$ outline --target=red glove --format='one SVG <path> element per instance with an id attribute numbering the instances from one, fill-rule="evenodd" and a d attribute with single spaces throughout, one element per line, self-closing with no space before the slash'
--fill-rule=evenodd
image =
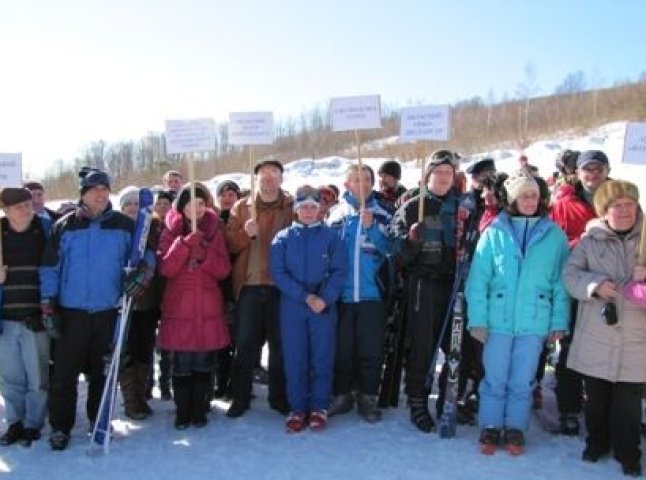
<path id="1" fill-rule="evenodd" d="M 182 241 L 187 245 L 192 248 L 196 247 L 196 246 L 200 245 L 203 239 L 203 235 L 201 231 L 197 231 L 193 232 L 183 237 Z"/>
<path id="2" fill-rule="evenodd" d="M 416 242 L 421 242 L 423 239 L 423 224 L 416 222 L 411 227 L 407 235 L 407 239 Z"/>

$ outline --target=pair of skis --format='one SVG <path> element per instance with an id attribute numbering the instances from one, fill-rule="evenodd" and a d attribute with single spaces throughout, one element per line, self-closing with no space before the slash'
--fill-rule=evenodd
<path id="1" fill-rule="evenodd" d="M 473 220 L 474 216 L 469 209 L 459 206 L 456 225 L 456 272 L 453 290 L 440 335 L 437 340 L 437 346 L 429 370 L 427 378 L 427 386 L 432 385 L 436 364 L 437 354 L 450 319 L 451 333 L 449 351 L 447 357 L 448 376 L 442 413 L 438 423 L 438 431 L 440 438 L 451 438 L 455 436 L 457 425 L 457 403 L 459 395 L 459 376 L 465 313 L 464 281 L 468 272 L 469 260 L 469 248 L 477 236 L 477 226 Z"/>
<path id="2" fill-rule="evenodd" d="M 133 303 L 132 297 L 124 294 L 121 301 L 120 312 L 115 325 L 113 348 L 106 366 L 106 378 L 98 413 L 92 431 L 88 450 L 88 454 L 108 453 L 111 439 L 111 427 L 114 411 L 122 352 L 126 337 L 130 314 Z M 143 259 L 147 243 L 152 217 L 153 201 L 153 195 L 150 189 L 142 188 L 139 192 L 139 208 L 135 223 L 135 229 L 132 236 L 131 250 L 126 269 L 126 275 L 138 267 L 139 262 Z"/>

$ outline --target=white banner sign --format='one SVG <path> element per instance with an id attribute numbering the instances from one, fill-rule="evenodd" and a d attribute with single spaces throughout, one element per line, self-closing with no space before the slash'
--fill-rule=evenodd
<path id="1" fill-rule="evenodd" d="M 0 188 L 11 187 L 22 187 L 22 153 L 0 153 Z"/>
<path id="2" fill-rule="evenodd" d="M 431 106 L 409 107 L 402 109 L 400 115 L 401 122 L 400 127 L 400 141 L 432 140 L 447 141 L 450 135 L 450 114 L 448 105 L 440 105 L 438 106 Z"/>
<path id="3" fill-rule="evenodd" d="M 646 123 L 627 123 L 626 128 L 624 142 L 623 163 L 636 164 L 646 164 Z"/>
<path id="4" fill-rule="evenodd" d="M 174 120 L 167 120 L 165 136 L 167 154 L 177 154 L 208 151 L 215 151 L 215 124 L 213 120 L 209 118 L 202 118 L 200 119 Z"/>
<path id="5" fill-rule="evenodd" d="M 375 95 L 373 96 L 367 96 L 345 97 L 332 98 L 330 102 L 330 119 L 333 131 L 344 131 L 381 128 L 381 119 L 380 96 Z"/>
<path id="6" fill-rule="evenodd" d="M 228 141 L 230 145 L 236 145 L 240 146 L 249 145 L 271 145 L 274 141 L 274 135 L 273 112 L 233 112 L 229 114 L 229 124 Z"/>

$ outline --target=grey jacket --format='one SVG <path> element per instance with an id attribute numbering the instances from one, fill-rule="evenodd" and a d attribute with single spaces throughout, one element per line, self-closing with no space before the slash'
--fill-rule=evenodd
<path id="1" fill-rule="evenodd" d="M 579 300 L 575 332 L 568 359 L 568 367 L 585 375 L 614 382 L 646 382 L 646 310 L 629 302 L 620 294 L 616 300 L 618 323 L 612 327 L 607 324 L 601 313 L 605 301 L 591 296 L 596 289 L 605 279 L 614 282 L 620 291 L 631 279 L 636 264 L 643 216 L 640 212 L 636 224 L 630 232 L 623 238 L 611 230 L 602 219 L 595 219 L 589 222 L 584 235 L 569 257 L 564 270 L 564 282 L 571 295 Z"/>

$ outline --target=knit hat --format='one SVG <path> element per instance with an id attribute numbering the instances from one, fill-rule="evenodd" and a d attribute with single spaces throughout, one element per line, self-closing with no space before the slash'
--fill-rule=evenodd
<path id="1" fill-rule="evenodd" d="M 35 181 L 31 181 L 24 183 L 23 187 L 29 190 L 30 191 L 35 190 L 39 190 L 44 191 L 44 187 L 43 187 L 42 183 Z"/>
<path id="2" fill-rule="evenodd" d="M 90 189 L 101 185 L 106 187 L 109 191 L 111 189 L 109 177 L 107 173 L 95 168 L 85 166 L 81 168 L 78 174 L 80 181 L 80 194 L 83 195 Z"/>
<path id="3" fill-rule="evenodd" d="M 401 178 L 401 166 L 398 161 L 392 160 L 387 160 L 382 163 L 378 171 L 378 174 L 386 174 L 390 175 L 398 180 L 402 179 Z"/>
<path id="4" fill-rule="evenodd" d="M 307 204 L 313 204 L 320 205 L 320 194 L 318 189 L 313 187 L 309 185 L 303 185 L 296 190 L 294 202 L 294 210 L 296 210 L 301 206 Z"/>
<path id="5" fill-rule="evenodd" d="M 190 184 L 185 186 L 184 186 L 177 196 L 174 202 L 174 207 L 178 212 L 183 213 L 185 207 L 190 201 Z M 207 205 L 211 202 L 211 195 L 206 186 L 201 183 L 197 182 L 195 184 L 195 196 L 204 200 Z"/>
<path id="6" fill-rule="evenodd" d="M 126 186 L 119 194 L 119 203 L 122 210 L 126 204 L 131 203 L 137 202 L 138 204 L 139 198 L 139 193 L 140 189 L 135 186 Z"/>
<path id="7" fill-rule="evenodd" d="M 31 194 L 29 190 L 25 188 L 15 187 L 5 187 L 0 193 L 0 206 L 1 208 L 13 206 L 23 202 L 31 201 Z"/>
<path id="8" fill-rule="evenodd" d="M 540 189 L 538 184 L 533 175 L 532 175 L 525 170 L 519 170 L 510 175 L 508 179 L 503 183 L 507 194 L 507 200 L 510 206 L 515 202 L 522 192 L 530 190 L 534 191 L 540 195 Z"/>
<path id="9" fill-rule="evenodd" d="M 589 164 L 593 163 L 597 163 L 603 165 L 609 165 L 609 161 L 607 157 L 604 152 L 597 150 L 589 150 L 581 153 L 578 158 L 576 164 L 577 168 L 582 168 Z"/>
<path id="10" fill-rule="evenodd" d="M 235 192 L 239 199 L 240 197 L 240 188 L 237 183 L 231 180 L 225 180 L 217 185 L 216 192 L 216 196 L 220 196 L 223 192 L 227 191 L 231 191 Z"/>
<path id="11" fill-rule="evenodd" d="M 602 216 L 606 214 L 610 204 L 620 198 L 630 198 L 639 203 L 639 191 L 636 185 L 628 181 L 616 180 L 607 180 L 597 187 L 593 198 L 594 206 L 598 216 Z"/>
<path id="12" fill-rule="evenodd" d="M 264 166 L 270 165 L 275 167 L 280 170 L 281 174 L 282 172 L 283 174 L 284 170 L 282 163 L 276 159 L 272 158 L 262 160 L 254 166 L 254 174 L 258 174 L 259 170 Z"/>

